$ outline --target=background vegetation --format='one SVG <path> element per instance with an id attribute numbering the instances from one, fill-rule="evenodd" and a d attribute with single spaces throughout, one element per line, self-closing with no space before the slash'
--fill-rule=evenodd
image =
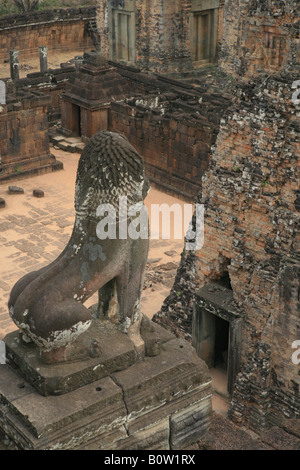
<path id="1" fill-rule="evenodd" d="M 15 14 L 20 14 L 26 11 L 38 10 L 58 8 L 73 8 L 96 5 L 96 0 L 0 0 L 0 16 Z"/>

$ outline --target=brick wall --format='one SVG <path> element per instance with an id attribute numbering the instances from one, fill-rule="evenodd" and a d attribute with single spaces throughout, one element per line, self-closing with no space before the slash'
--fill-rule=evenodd
<path id="1" fill-rule="evenodd" d="M 296 42 L 299 37 L 299 17 L 296 0 L 289 0 L 285 2 L 278 0 L 264 0 L 260 3 L 256 0 L 231 0 L 225 3 L 224 12 L 226 20 L 224 24 L 222 49 L 220 55 L 220 66 L 227 74 L 236 76 L 245 81 L 250 77 L 258 73 L 278 73 L 299 54 L 299 47 Z M 295 41 L 291 47 L 291 39 Z"/>
<path id="2" fill-rule="evenodd" d="M 299 337 L 299 303 L 291 291 L 299 289 L 299 243 L 297 234 L 300 226 L 299 212 L 295 209 L 295 195 L 299 188 L 300 167 L 299 162 L 299 128 L 293 116 L 293 105 L 291 101 L 291 81 L 294 76 L 286 76 L 285 87 L 280 80 L 271 79 L 264 84 L 264 91 L 260 93 L 261 82 L 243 91 L 243 97 L 222 125 L 217 141 L 217 150 L 213 155 L 210 169 L 203 181 L 203 202 L 206 208 L 206 244 L 198 254 L 199 268 L 198 272 L 200 285 L 222 276 L 226 259 L 236 302 L 247 312 L 243 330 L 242 353 L 242 371 L 237 381 L 232 401 L 231 416 L 239 420 L 246 419 L 254 429 L 279 421 L 278 415 L 299 416 L 300 408 L 298 369 L 291 361 L 291 343 Z"/>
<path id="3" fill-rule="evenodd" d="M 88 21 L 95 18 L 95 8 L 82 8 L 78 9 L 45 10 L 21 15 L 4 17 L 0 19 L 0 60 L 5 60 L 9 58 L 9 51 L 15 49 L 19 51 L 19 60 L 37 54 L 38 46 L 47 46 L 49 51 L 57 50 L 61 51 L 76 50 L 89 50 L 94 48 L 93 42 L 88 33 Z"/>
<path id="4" fill-rule="evenodd" d="M 7 95 L 7 104 L 1 107 L 0 118 L 0 153 L 1 157 L 0 174 L 0 182 L 6 181 L 12 177 L 19 177 L 28 175 L 63 168 L 50 153 L 48 127 L 47 108 L 50 102 L 50 98 L 41 93 L 35 92 L 29 93 L 26 89 L 18 92 L 17 96 Z"/>
<path id="5" fill-rule="evenodd" d="M 124 103 L 111 103 L 111 129 L 127 136 L 132 144 L 144 158 L 145 162 L 147 175 L 163 188 L 171 190 L 178 195 L 180 193 L 190 198 L 195 197 L 199 190 L 198 180 L 207 167 L 210 153 L 209 148 L 215 137 L 214 128 L 208 121 L 200 123 L 196 120 L 190 119 L 188 115 L 182 114 L 180 118 L 164 117 L 141 105 L 136 106 Z"/>
<path id="6" fill-rule="evenodd" d="M 19 79 L 13 82 L 9 81 L 7 83 L 8 93 L 15 94 L 22 88 L 26 87 L 32 91 L 38 91 L 51 98 L 47 108 L 48 121 L 50 125 L 55 124 L 61 117 L 61 95 L 66 85 L 75 73 L 75 66 L 63 65 L 57 69 L 52 69 L 45 73 L 37 72 L 28 74 L 26 78 Z"/>
<path id="7" fill-rule="evenodd" d="M 137 90 L 134 98 L 128 99 L 122 102 L 112 102 L 110 109 L 110 128 L 127 136 L 131 143 L 144 158 L 148 176 L 163 188 L 174 194 L 180 194 L 190 200 L 194 200 L 198 193 L 202 176 L 207 168 L 210 156 L 210 148 L 215 143 L 221 117 L 231 102 L 220 95 L 215 94 L 201 93 L 192 87 L 173 80 L 164 79 L 159 81 L 159 77 L 152 77 L 158 89 L 154 92 L 148 86 L 148 93 L 138 95 Z M 140 76 L 139 89 L 143 84 L 142 73 L 135 76 Z M 151 82 L 151 76 L 147 75 L 147 80 Z"/>
<path id="8" fill-rule="evenodd" d="M 197 201 L 205 206 L 205 240 L 203 248 L 196 252 L 184 252 L 181 265 L 172 292 L 154 319 L 181 336 L 191 339 L 193 304 L 193 293 L 200 287 L 213 281 L 219 281 L 228 270 L 235 301 L 241 312 L 242 329 L 241 342 L 240 372 L 237 376 L 231 400 L 230 417 L 257 430 L 281 423 L 284 418 L 300 418 L 299 365 L 292 363 L 292 343 L 300 338 L 300 314 L 299 294 L 300 282 L 299 205 L 300 159 L 299 150 L 300 130 L 296 104 L 292 99 L 293 91 L 292 84 L 299 79 L 296 53 L 299 41 L 295 32 L 293 14 L 287 15 L 287 8 L 295 2 L 240 2 L 240 10 L 232 8 L 236 3 L 232 0 L 225 12 L 222 70 L 235 76 L 237 86 L 233 87 L 233 105 L 223 117 L 220 129 L 207 171 L 202 179 L 202 190 Z M 269 74 L 268 62 L 258 61 L 251 48 L 260 45 L 260 33 L 268 22 L 271 27 L 277 26 L 276 35 L 280 35 L 283 27 L 286 32 L 286 53 Z M 257 27 L 257 41 L 252 35 L 255 22 Z"/>

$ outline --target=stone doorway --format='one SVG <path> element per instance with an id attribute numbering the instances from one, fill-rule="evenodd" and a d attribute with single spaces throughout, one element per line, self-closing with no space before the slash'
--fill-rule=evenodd
<path id="1" fill-rule="evenodd" d="M 131 0 L 126 0 L 123 5 L 118 5 L 118 8 L 111 8 L 110 13 L 110 59 L 117 61 L 128 63 L 135 63 L 135 11 L 135 3 Z"/>
<path id="2" fill-rule="evenodd" d="M 192 57 L 195 66 L 199 66 L 214 62 L 216 55 L 218 24 L 218 10 L 219 4 L 218 0 L 193 0 L 191 9 L 192 13 L 191 24 L 191 37 Z"/>
<path id="3" fill-rule="evenodd" d="M 67 131 L 67 134 L 74 137 L 81 136 L 82 132 L 81 131 L 81 110 L 80 106 L 77 105 L 68 101 L 64 102 L 64 107 L 62 113 L 62 120 L 64 116 L 64 126 Z"/>
<path id="4" fill-rule="evenodd" d="M 219 317 L 208 311 L 204 310 L 201 314 L 201 329 L 199 350 L 200 352 L 200 356 L 205 362 L 210 370 L 210 373 L 213 379 L 213 384 L 216 392 L 226 397 L 229 393 L 228 386 L 228 357 L 230 326 L 229 322 L 220 317 Z"/>
<path id="5" fill-rule="evenodd" d="M 211 33 L 213 16 L 212 14 L 213 10 L 209 10 L 204 12 L 199 12 L 198 14 L 194 14 L 194 59 L 197 63 L 199 61 L 206 62 L 210 62 L 210 58 L 211 54 L 210 52 L 211 44 Z"/>
<path id="6" fill-rule="evenodd" d="M 117 46 L 117 59 L 121 61 L 129 62 L 130 60 L 130 15 L 124 12 L 118 12 L 117 17 L 117 28 L 118 34 L 117 39 L 118 37 Z"/>
<path id="7" fill-rule="evenodd" d="M 210 283 L 197 292 L 194 306 L 193 325 L 193 344 L 198 354 L 206 363 L 208 367 L 213 373 L 217 374 L 219 381 L 223 378 L 226 382 L 224 387 L 225 393 L 231 395 L 235 379 L 239 369 L 240 359 L 241 339 L 242 317 L 240 312 L 236 310 L 236 306 L 234 302 L 232 289 L 216 283 Z"/>

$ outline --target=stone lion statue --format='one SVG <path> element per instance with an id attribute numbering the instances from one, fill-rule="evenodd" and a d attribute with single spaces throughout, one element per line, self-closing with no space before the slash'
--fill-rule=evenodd
<path id="1" fill-rule="evenodd" d="M 144 272 L 148 255 L 149 241 L 147 237 L 133 239 L 129 237 L 120 236 L 119 222 L 128 227 L 133 217 L 126 215 L 120 202 L 144 210 L 144 200 L 149 190 L 149 183 L 145 176 L 143 160 L 125 137 L 116 133 L 101 130 L 88 141 L 82 153 L 78 166 L 75 191 L 75 204 L 76 216 L 72 235 L 66 247 L 56 260 L 44 268 L 26 275 L 20 279 L 12 289 L 8 305 L 11 317 L 23 334 L 23 341 L 33 341 L 40 349 L 42 358 L 47 362 L 60 362 L 69 358 L 70 345 L 84 332 L 90 327 L 92 319 L 90 310 L 83 305 L 95 292 L 99 291 L 98 317 L 112 319 L 124 333 L 129 333 L 140 320 L 140 302 Z M 99 224 L 99 208 L 114 208 L 115 220 L 110 220 L 117 237 L 100 239 L 97 234 L 97 228 Z M 112 228 L 108 223 L 108 232 Z"/>

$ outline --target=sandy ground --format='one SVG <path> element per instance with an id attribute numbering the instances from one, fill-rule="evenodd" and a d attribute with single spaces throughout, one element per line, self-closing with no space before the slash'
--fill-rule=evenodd
<path id="1" fill-rule="evenodd" d="M 18 180 L 5 184 L 0 185 L 0 196 L 6 200 L 6 207 L 0 211 L 0 339 L 10 331 L 14 330 L 15 326 L 10 319 L 7 306 L 10 291 L 16 281 L 25 274 L 47 265 L 59 255 L 66 245 L 72 232 L 74 221 L 74 188 L 79 154 L 70 154 L 60 150 L 51 149 L 57 159 L 63 162 L 64 170 L 23 180 Z M 142 301 L 142 311 L 150 317 L 158 311 L 163 301 L 168 294 L 173 283 L 183 246 L 183 240 L 155 240 L 150 240 L 149 264 L 146 268 L 153 269 L 162 267 L 162 274 L 166 273 L 168 277 L 166 284 L 162 283 L 151 283 L 151 279 L 147 279 L 148 288 L 144 290 Z M 152 188 L 145 202 L 151 218 L 151 204 L 182 204 L 182 201 Z M 18 185 L 24 189 L 24 194 L 8 194 L 8 185 Z M 44 198 L 33 198 L 33 189 L 41 189 L 46 193 Z M 87 306 L 97 302 L 97 294 L 87 302 Z M 168 268 L 171 263 L 172 270 L 164 270 L 164 264 Z M 153 230 L 157 232 L 157 227 Z"/>
<path id="2" fill-rule="evenodd" d="M 73 58 L 77 56 L 82 56 L 84 51 L 77 50 L 65 52 L 53 51 L 48 51 L 48 69 L 54 69 L 59 68 L 61 63 L 64 63 Z M 23 58 L 21 51 L 18 58 L 20 66 L 19 69 L 20 78 L 25 78 L 27 74 L 40 71 L 40 65 L 39 58 L 38 45 L 36 55 L 29 58 Z M 10 78 L 10 65 L 8 61 L 9 59 L 9 53 L 6 59 L 3 54 L 0 53 L 0 78 Z"/>

